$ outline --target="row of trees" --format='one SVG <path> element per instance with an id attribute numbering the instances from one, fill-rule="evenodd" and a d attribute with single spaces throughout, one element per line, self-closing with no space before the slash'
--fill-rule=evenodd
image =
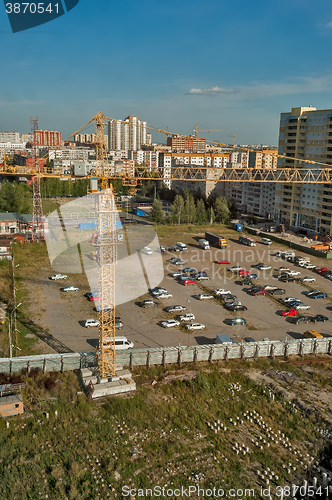
<path id="1" fill-rule="evenodd" d="M 58 197 L 67 196 L 79 197 L 87 195 L 87 190 L 90 183 L 89 179 L 76 179 L 74 182 L 70 179 L 63 181 L 58 178 L 46 178 L 41 180 L 41 197 Z"/>
<path id="2" fill-rule="evenodd" d="M 225 197 L 221 196 L 212 196 L 205 200 L 202 198 L 195 199 L 193 194 L 187 189 L 183 195 L 179 194 L 175 195 L 174 201 L 171 207 L 171 211 L 164 215 L 163 206 L 162 202 L 159 198 L 154 199 L 153 206 L 150 215 L 151 220 L 158 224 L 167 223 L 179 224 L 184 223 L 195 223 L 200 224 L 217 222 L 224 223 L 228 221 L 234 214 L 236 207 L 234 200 L 227 201 Z"/>
<path id="3" fill-rule="evenodd" d="M 22 182 L 18 183 L 15 181 L 11 182 L 6 180 L 0 184 L 0 212 L 5 212 L 30 213 L 32 208 L 32 203 L 33 191 L 32 187 Z M 62 181 L 57 178 L 49 178 L 45 179 L 41 179 L 41 195 L 43 198 L 50 197 L 55 197 L 70 196 L 77 197 L 86 196 L 90 180 L 87 179 L 78 179 L 74 182 L 70 180 Z"/>

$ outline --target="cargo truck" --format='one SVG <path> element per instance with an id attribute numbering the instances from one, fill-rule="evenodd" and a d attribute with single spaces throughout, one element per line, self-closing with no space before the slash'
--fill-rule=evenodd
<path id="1" fill-rule="evenodd" d="M 210 244 L 211 245 L 216 246 L 219 248 L 227 248 L 227 243 L 226 239 L 213 233 L 207 232 L 205 234 L 205 240 L 207 240 Z"/>
<path id="2" fill-rule="evenodd" d="M 209 242 L 205 239 L 199 239 L 199 247 L 202 249 L 206 250 L 210 249 L 210 247 Z"/>

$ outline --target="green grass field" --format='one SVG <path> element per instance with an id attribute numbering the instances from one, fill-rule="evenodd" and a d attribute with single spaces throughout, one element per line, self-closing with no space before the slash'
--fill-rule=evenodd
<path id="1" fill-rule="evenodd" d="M 24 377 L 26 385 L 23 392 L 26 406 L 26 414 L 10 419 L 10 427 L 6 428 L 4 420 L 0 419 L 0 497 L 7 500 L 28 499 L 91 499 L 122 498 L 122 487 L 127 486 L 137 490 L 161 486 L 169 489 L 194 487 L 223 489 L 254 488 L 256 498 L 261 498 L 260 489 L 269 483 L 274 493 L 277 486 L 301 485 L 311 474 L 313 460 L 329 461 L 322 436 L 318 431 L 326 425 L 306 415 L 279 397 L 269 398 L 269 390 L 248 378 L 246 372 L 253 369 L 270 370 L 280 369 L 279 363 L 262 360 L 256 363 L 233 361 L 209 364 L 187 365 L 182 370 L 175 367 L 144 369 L 136 369 L 134 375 L 138 388 L 135 395 L 112 397 L 98 401 L 87 402 L 85 396 L 75 394 L 79 389 L 78 380 L 73 372 L 43 374 L 36 372 Z M 287 364 L 287 370 L 302 380 L 301 369 Z M 331 369 L 320 367 L 320 379 L 330 379 Z M 153 494 L 145 498 L 157 498 Z"/>

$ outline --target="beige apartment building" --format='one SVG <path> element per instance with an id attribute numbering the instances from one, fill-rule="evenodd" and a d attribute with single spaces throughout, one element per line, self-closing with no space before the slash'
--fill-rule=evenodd
<path id="1" fill-rule="evenodd" d="M 281 114 L 279 136 L 279 154 L 286 155 L 288 159 L 280 157 L 277 168 L 285 167 L 307 169 L 324 168 L 324 166 L 303 163 L 303 159 L 311 160 L 332 165 L 332 109 L 321 110 L 311 107 L 302 107 L 292 108 L 291 112 Z M 314 183 L 308 184 L 286 184 L 276 184 L 275 209 L 275 219 L 281 223 L 298 230 L 305 230 L 310 234 L 332 235 L 332 183 L 322 184 Z"/>

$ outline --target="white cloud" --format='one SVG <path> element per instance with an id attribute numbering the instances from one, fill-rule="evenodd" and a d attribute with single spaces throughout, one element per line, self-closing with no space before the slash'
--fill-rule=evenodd
<path id="1" fill-rule="evenodd" d="M 215 95 L 224 93 L 228 94 L 230 93 L 234 93 L 233 89 L 222 88 L 215 86 L 216 87 L 212 87 L 204 89 L 198 89 L 192 88 L 190 91 L 186 92 L 186 95 Z"/>
<path id="2" fill-rule="evenodd" d="M 253 83 L 239 88 L 241 95 L 246 98 L 255 98 L 270 97 L 286 95 L 292 95 L 309 93 L 330 92 L 332 91 L 332 81 L 331 76 L 323 76 L 318 78 L 306 77 L 295 78 L 291 81 L 271 82 L 253 82 Z"/>

